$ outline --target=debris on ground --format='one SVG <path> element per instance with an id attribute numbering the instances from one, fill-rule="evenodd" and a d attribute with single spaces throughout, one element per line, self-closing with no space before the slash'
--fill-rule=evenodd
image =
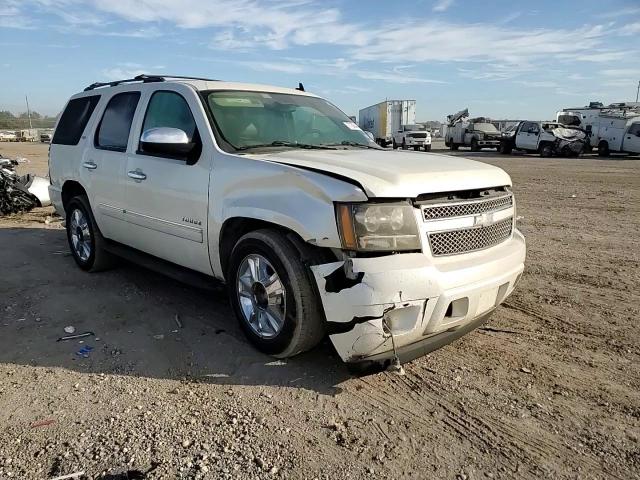
<path id="1" fill-rule="evenodd" d="M 83 333 L 77 334 L 64 336 L 57 339 L 58 342 L 63 341 L 72 340 L 86 337 L 91 336 L 95 336 L 95 332 L 92 332 L 88 331 Z"/>
<path id="2" fill-rule="evenodd" d="M 66 326 L 64 329 L 65 333 L 70 334 L 74 334 L 75 332 L 75 327 L 71 326 Z"/>
<path id="3" fill-rule="evenodd" d="M 9 159 L 0 155 L 0 215 L 10 214 L 28 211 L 34 208 L 50 205 L 50 200 L 48 192 L 49 180 L 29 174 L 20 177 L 15 171 L 15 166 L 19 164 L 18 160 Z"/>

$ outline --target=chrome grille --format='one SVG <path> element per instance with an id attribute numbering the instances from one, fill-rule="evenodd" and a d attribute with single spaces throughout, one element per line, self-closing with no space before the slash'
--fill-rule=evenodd
<path id="1" fill-rule="evenodd" d="M 440 256 L 464 253 L 484 249 L 498 244 L 506 240 L 511 236 L 513 227 L 513 216 L 506 219 L 485 227 L 464 229 L 433 233 L 428 235 L 432 253 L 435 256 Z"/>
<path id="2" fill-rule="evenodd" d="M 473 201 L 463 203 L 441 204 L 423 207 L 423 216 L 425 221 L 437 219 L 448 218 L 480 214 L 486 212 L 499 210 L 513 206 L 513 199 L 512 195 L 506 195 L 501 197 L 484 200 Z"/>

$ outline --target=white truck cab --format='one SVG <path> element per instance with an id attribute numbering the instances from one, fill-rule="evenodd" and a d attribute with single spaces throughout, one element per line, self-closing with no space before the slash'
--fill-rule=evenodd
<path id="1" fill-rule="evenodd" d="M 327 334 L 343 361 L 362 365 L 385 365 L 407 361 L 447 344 L 476 327 L 512 292 L 524 268 L 525 239 L 515 226 L 515 202 L 508 174 L 496 167 L 464 159 L 432 154 L 393 153 L 380 148 L 342 112 L 321 97 L 296 89 L 177 77 L 141 75 L 133 79 L 90 86 L 70 99 L 57 125 L 50 150 L 51 197 L 57 211 L 66 218 L 67 237 L 74 260 L 81 269 L 94 272 L 111 266 L 115 255 L 123 255 L 167 271 L 194 274 L 190 279 L 226 281 L 231 305 L 246 336 L 259 350 L 277 357 L 288 357 L 312 348 Z"/>
<path id="2" fill-rule="evenodd" d="M 395 150 L 400 147 L 404 150 L 411 148 L 417 151 L 421 149 L 427 151 L 431 151 L 431 134 L 425 125 L 417 124 L 410 124 L 406 125 L 402 125 L 398 131 L 393 133 L 392 145 Z"/>
<path id="3" fill-rule="evenodd" d="M 640 115 L 630 116 L 608 116 L 602 115 L 600 121 L 598 152 L 600 156 L 607 156 L 613 152 L 635 154 L 640 154 Z"/>

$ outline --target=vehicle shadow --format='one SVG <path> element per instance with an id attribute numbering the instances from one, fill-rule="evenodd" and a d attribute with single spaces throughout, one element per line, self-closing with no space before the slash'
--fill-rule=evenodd
<path id="1" fill-rule="evenodd" d="M 211 292 L 186 285 L 164 276 L 124 262 L 116 269 L 106 272 L 89 274 L 78 269 L 68 251 L 64 230 L 43 228 L 0 228 L 0 363 L 64 368 L 86 373 L 110 373 L 234 385 L 286 386 L 307 389 L 329 395 L 340 393 L 340 383 L 351 377 L 327 339 L 312 351 L 284 361 L 261 354 L 246 340 L 230 308 L 223 290 Z M 91 332 L 95 334 L 81 339 L 56 341 L 65 334 L 64 326 L 73 326 L 76 333 Z"/>

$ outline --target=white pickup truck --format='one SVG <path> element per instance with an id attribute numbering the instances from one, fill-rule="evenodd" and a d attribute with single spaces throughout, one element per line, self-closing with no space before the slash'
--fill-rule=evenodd
<path id="1" fill-rule="evenodd" d="M 400 147 L 404 150 L 411 148 L 417 151 L 423 148 L 426 152 L 431 150 L 431 134 L 424 125 L 416 124 L 410 124 L 408 125 L 402 125 L 399 131 L 393 133 L 392 145 L 395 150 Z"/>
<path id="2" fill-rule="evenodd" d="M 577 127 L 563 125 L 553 122 L 543 122 L 523 121 L 503 134 L 500 143 L 499 151 L 503 154 L 510 154 L 514 149 L 530 153 L 538 153 L 543 157 L 550 157 L 554 155 L 561 155 L 571 157 L 577 157 L 583 152 L 588 141 L 586 132 Z"/>
<path id="3" fill-rule="evenodd" d="M 293 89 L 167 76 L 139 76 L 133 79 L 93 85 L 71 98 L 57 124 L 50 150 L 51 197 L 57 211 L 66 218 L 67 239 L 76 264 L 85 271 L 97 271 L 111 266 L 115 255 L 124 256 L 192 282 L 225 281 L 237 320 L 251 342 L 264 353 L 286 358 L 311 348 L 328 334 L 342 360 L 361 366 L 394 366 L 437 349 L 479 326 L 512 292 L 524 269 L 525 239 L 516 227 L 516 205 L 509 176 L 497 167 L 461 158 L 387 151 L 377 146 L 358 126 L 329 102 L 310 93 Z"/>
<path id="4" fill-rule="evenodd" d="M 602 116 L 600 120 L 598 152 L 600 156 L 607 156 L 613 152 L 636 154 L 640 154 L 640 115 L 630 117 Z"/>

